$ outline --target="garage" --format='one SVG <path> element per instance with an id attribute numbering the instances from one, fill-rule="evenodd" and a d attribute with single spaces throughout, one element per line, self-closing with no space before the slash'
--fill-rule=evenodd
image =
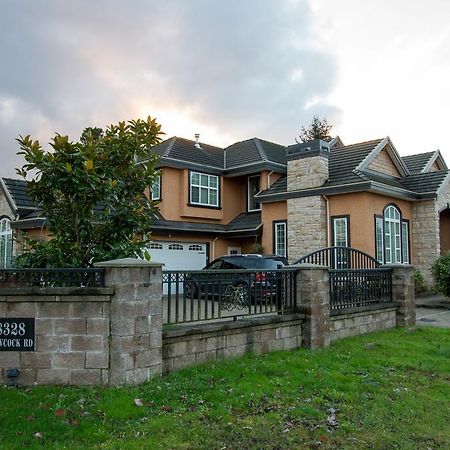
<path id="1" fill-rule="evenodd" d="M 151 256 L 151 261 L 156 262 L 165 263 L 163 270 L 198 270 L 203 268 L 207 263 L 207 243 L 185 242 L 161 241 L 154 241 L 150 243 L 148 250 Z"/>

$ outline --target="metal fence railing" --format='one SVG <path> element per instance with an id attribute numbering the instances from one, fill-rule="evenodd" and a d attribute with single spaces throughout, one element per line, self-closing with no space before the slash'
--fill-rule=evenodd
<path id="1" fill-rule="evenodd" d="M 98 268 L 68 268 L 46 269 L 47 268 L 31 269 L 12 268 L 8 269 L 0 269 L 0 288 L 27 287 L 105 287 L 104 274 L 104 269 Z"/>
<path id="2" fill-rule="evenodd" d="M 163 296 L 164 302 L 163 317 L 164 323 L 171 324 L 229 318 L 235 319 L 239 316 L 289 313 L 295 311 L 297 303 L 297 291 L 296 286 L 298 268 L 270 270 L 210 270 L 188 271 L 163 271 Z"/>
<path id="3" fill-rule="evenodd" d="M 342 310 L 392 302 L 392 269 L 377 268 L 379 269 L 357 269 L 353 270 L 343 269 L 330 270 L 330 305 L 331 311 Z"/>

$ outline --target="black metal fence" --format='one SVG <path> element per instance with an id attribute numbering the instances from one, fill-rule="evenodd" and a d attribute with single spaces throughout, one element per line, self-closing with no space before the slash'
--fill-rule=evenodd
<path id="1" fill-rule="evenodd" d="M 14 268 L 10 269 L 0 269 L 0 288 L 21 287 L 104 287 L 104 269 L 96 268 L 70 268 L 48 269 L 25 269 Z"/>
<path id="2" fill-rule="evenodd" d="M 163 272 L 164 323 L 170 324 L 228 318 L 235 319 L 239 316 L 269 314 L 281 314 L 295 311 L 297 303 L 297 291 L 296 286 L 298 269 L 284 269 L 270 271 L 236 270 L 167 271 Z"/>
<path id="3" fill-rule="evenodd" d="M 328 247 L 313 252 L 304 256 L 297 261 L 296 264 L 305 263 L 327 266 L 331 269 L 371 269 L 380 267 L 380 263 L 373 257 L 357 249 L 349 247 Z"/>
<path id="4" fill-rule="evenodd" d="M 379 269 L 355 269 L 355 270 L 341 269 L 329 270 L 330 280 L 330 305 L 331 311 L 342 310 L 392 302 L 392 273 L 391 269 L 377 268 Z"/>

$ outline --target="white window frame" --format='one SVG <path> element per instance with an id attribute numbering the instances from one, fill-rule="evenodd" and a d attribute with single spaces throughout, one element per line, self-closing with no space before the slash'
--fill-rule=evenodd
<path id="1" fill-rule="evenodd" d="M 348 221 L 348 217 L 333 217 L 333 240 L 334 246 L 344 247 L 348 247 L 349 245 L 349 236 Z M 345 245 L 337 245 L 337 226 L 338 222 L 342 222 L 345 223 Z"/>
<path id="2" fill-rule="evenodd" d="M 153 184 L 151 188 L 151 200 L 155 201 L 161 199 L 161 175 L 162 174 L 158 175 Z"/>
<path id="3" fill-rule="evenodd" d="M 402 247 L 401 243 L 402 239 L 401 235 L 402 233 L 402 225 L 401 214 L 398 208 L 393 205 L 389 205 L 385 210 L 383 215 L 384 225 L 384 248 L 385 264 L 398 264 L 402 263 Z"/>
<path id="4" fill-rule="evenodd" d="M 273 235 L 274 243 L 274 253 L 279 256 L 286 257 L 287 257 L 287 223 L 284 221 L 280 221 L 278 222 L 274 222 L 274 237 Z M 280 247 L 278 238 L 280 229 L 282 233 L 283 240 L 284 252 L 280 251 Z"/>
<path id="5" fill-rule="evenodd" d="M 12 235 L 11 222 L 9 218 L 3 217 L 0 221 L 0 268 L 8 268 L 11 266 L 11 262 L 13 254 L 13 242 Z"/>
<path id="6" fill-rule="evenodd" d="M 191 171 L 189 180 L 190 204 L 203 206 L 210 207 L 219 207 L 219 177 L 215 175 L 212 175 L 199 172 L 195 172 Z M 194 202 L 193 196 L 193 189 L 198 189 L 199 193 L 199 200 Z M 202 195 L 202 191 L 206 191 L 207 197 L 207 202 L 202 202 L 201 199 Z M 194 183 L 193 179 L 197 174 L 199 178 L 199 183 Z M 216 187 L 211 186 L 211 180 L 216 180 Z M 211 200 L 212 193 L 215 193 L 215 202 Z M 202 180 L 206 180 L 208 185 L 202 184 Z"/>
<path id="7" fill-rule="evenodd" d="M 384 216 L 375 216 L 375 252 L 376 258 L 379 262 L 384 263 Z M 378 231 L 381 231 L 381 234 L 377 235 Z"/>
<path id="8" fill-rule="evenodd" d="M 237 255 L 241 254 L 241 247 L 228 247 L 228 255 Z"/>
<path id="9" fill-rule="evenodd" d="M 409 249 L 409 222 L 404 220 L 403 220 L 401 225 L 402 243 L 402 260 L 404 264 L 409 264 L 410 260 Z"/>

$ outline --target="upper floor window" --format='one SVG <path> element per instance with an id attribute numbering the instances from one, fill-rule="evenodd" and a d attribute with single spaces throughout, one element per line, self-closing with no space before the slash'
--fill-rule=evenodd
<path id="1" fill-rule="evenodd" d="M 259 202 L 255 200 L 254 196 L 261 190 L 261 175 L 248 176 L 248 190 L 247 188 L 248 196 L 248 211 L 253 211 L 260 210 L 261 206 Z"/>
<path id="2" fill-rule="evenodd" d="M 151 200 L 160 200 L 161 198 L 161 175 L 158 175 L 151 187 Z"/>
<path id="3" fill-rule="evenodd" d="M 195 172 L 190 172 L 190 203 L 196 205 L 218 207 L 219 205 L 219 180 L 218 176 Z"/>
<path id="4" fill-rule="evenodd" d="M 0 222 L 0 268 L 7 268 L 11 266 L 13 251 L 13 246 L 12 231 L 9 218 L 3 218 Z"/>

